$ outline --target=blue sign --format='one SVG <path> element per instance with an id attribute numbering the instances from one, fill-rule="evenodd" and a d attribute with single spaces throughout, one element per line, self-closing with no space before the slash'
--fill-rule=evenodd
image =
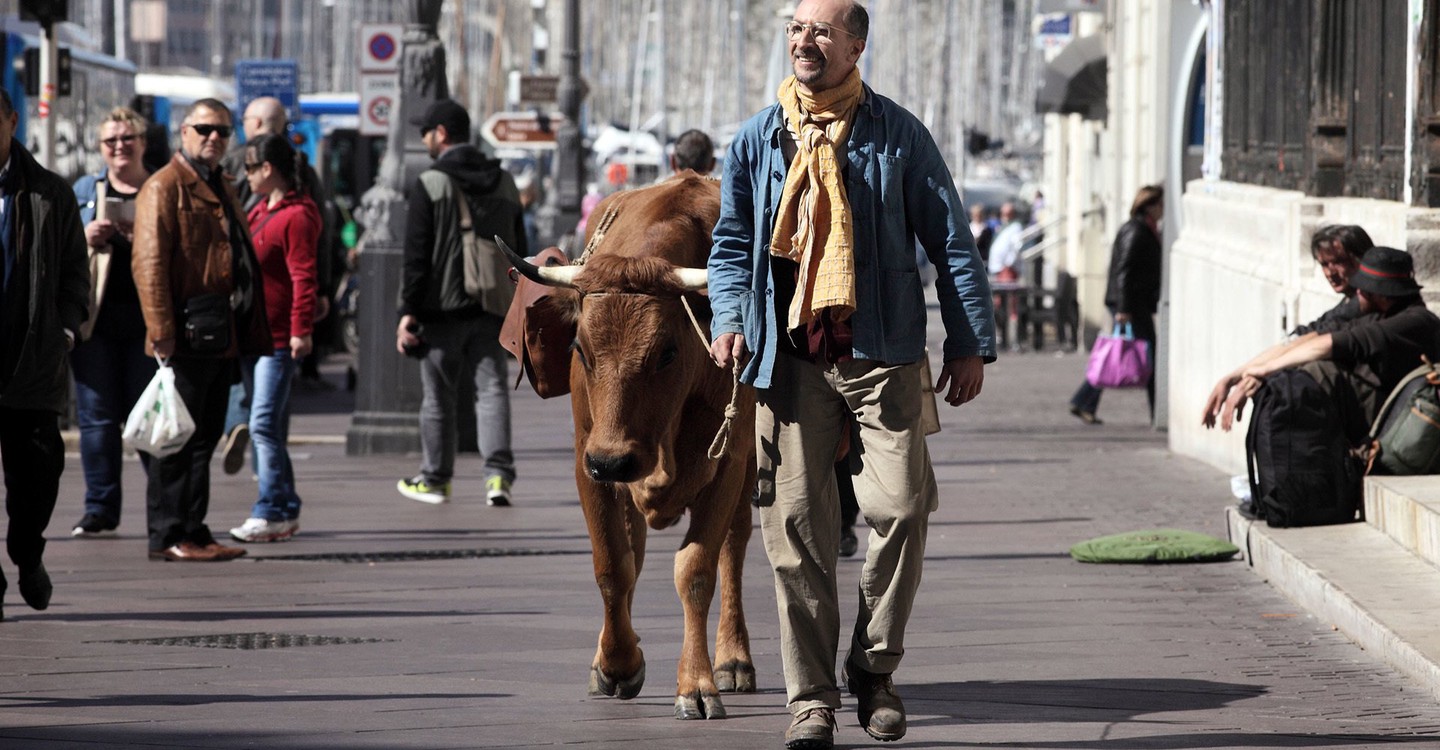
<path id="1" fill-rule="evenodd" d="M 378 62 L 388 62 L 398 50 L 398 46 L 394 37 L 387 33 L 381 33 L 372 37 L 369 43 L 369 52 Z"/>
<path id="2" fill-rule="evenodd" d="M 299 118 L 298 65 L 295 60 L 277 59 L 237 60 L 236 71 L 239 110 L 235 114 L 241 116 L 250 102 L 258 98 L 269 96 L 278 99 L 287 109 L 291 122 Z"/>
<path id="3" fill-rule="evenodd" d="M 1041 35 L 1069 36 L 1072 33 L 1071 18 L 1068 14 L 1063 16 L 1051 16 L 1043 19 L 1040 31 Z"/>

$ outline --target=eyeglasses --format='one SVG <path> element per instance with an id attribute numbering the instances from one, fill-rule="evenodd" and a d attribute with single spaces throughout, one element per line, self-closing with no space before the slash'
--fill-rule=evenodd
<path id="1" fill-rule="evenodd" d="M 244 163 L 243 165 L 244 169 L 247 174 L 251 173 L 263 166 L 265 162 L 260 162 L 256 163 Z"/>
<path id="2" fill-rule="evenodd" d="M 101 144 L 113 150 L 117 148 L 120 144 L 129 145 L 137 140 L 138 136 L 131 134 L 132 135 L 116 136 L 100 140 Z"/>
<path id="3" fill-rule="evenodd" d="M 834 38 L 835 34 L 840 33 L 854 36 L 848 30 L 821 22 L 803 23 L 793 20 L 785 24 L 784 31 L 789 40 L 796 41 L 802 38 L 807 30 L 809 31 L 816 41 L 828 41 Z"/>
<path id="4" fill-rule="evenodd" d="M 222 139 L 226 139 L 230 137 L 232 131 L 232 127 L 228 125 L 196 124 L 192 124 L 188 126 L 202 138 L 207 138 L 212 134 L 218 134 Z"/>

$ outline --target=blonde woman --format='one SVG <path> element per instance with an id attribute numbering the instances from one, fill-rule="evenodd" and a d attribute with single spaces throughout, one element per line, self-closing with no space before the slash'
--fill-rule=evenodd
<path id="1" fill-rule="evenodd" d="M 70 354 L 76 387 L 81 459 L 86 483 L 84 516 L 73 527 L 72 536 L 88 538 L 115 535 L 121 512 L 121 424 L 153 376 L 157 362 L 145 353 L 146 328 L 131 270 L 134 207 L 141 185 L 150 175 L 141 160 L 146 148 L 146 121 L 134 111 L 123 107 L 112 110 L 98 126 L 99 147 L 105 166 L 98 174 L 81 177 L 73 186 L 86 236 L 90 275 L 89 316 L 81 330 L 81 340 Z"/>

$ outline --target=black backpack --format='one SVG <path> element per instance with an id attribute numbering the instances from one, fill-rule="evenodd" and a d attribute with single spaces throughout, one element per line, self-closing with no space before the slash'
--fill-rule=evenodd
<path id="1" fill-rule="evenodd" d="M 1311 526 L 1355 521 L 1362 498 L 1363 466 L 1351 456 L 1339 414 L 1333 400 L 1307 372 L 1287 368 L 1271 376 L 1255 395 L 1245 444 L 1254 514 L 1274 527 Z"/>

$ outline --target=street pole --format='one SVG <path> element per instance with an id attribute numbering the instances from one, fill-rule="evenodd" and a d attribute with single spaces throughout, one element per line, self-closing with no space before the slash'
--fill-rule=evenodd
<path id="1" fill-rule="evenodd" d="M 376 184 L 364 194 L 356 217 L 366 228 L 359 245 L 360 308 L 359 319 L 361 346 L 357 361 L 356 405 L 346 439 L 346 455 L 413 453 L 420 449 L 418 413 L 423 391 L 420 383 L 418 363 L 399 354 L 395 347 L 397 319 L 395 305 L 403 271 L 403 255 L 407 224 L 405 191 L 432 162 L 420 138 L 419 129 L 408 121 L 424 112 L 435 100 L 450 96 L 445 70 L 445 50 L 436 33 L 442 0 L 410 0 L 407 25 L 402 40 L 398 103 L 391 109 L 387 145 Z"/>
<path id="2" fill-rule="evenodd" d="M 42 39 L 40 61 L 41 68 L 39 112 L 42 124 L 41 145 L 43 156 L 42 165 L 51 170 L 55 169 L 56 164 L 55 151 L 56 129 L 56 119 L 54 111 L 56 90 L 56 83 L 58 76 L 58 46 L 53 19 L 48 18 L 42 21 Z"/>
<path id="3" fill-rule="evenodd" d="M 537 216 L 542 246 L 559 245 L 562 239 L 573 230 L 579 220 L 585 175 L 583 145 L 580 126 L 580 108 L 582 96 L 580 66 L 580 0 L 566 0 L 564 25 L 562 61 L 558 86 L 558 105 L 565 119 L 556 132 L 554 186 L 545 205 L 539 211 Z M 581 242 L 578 238 L 566 249 L 573 258 Z"/>

